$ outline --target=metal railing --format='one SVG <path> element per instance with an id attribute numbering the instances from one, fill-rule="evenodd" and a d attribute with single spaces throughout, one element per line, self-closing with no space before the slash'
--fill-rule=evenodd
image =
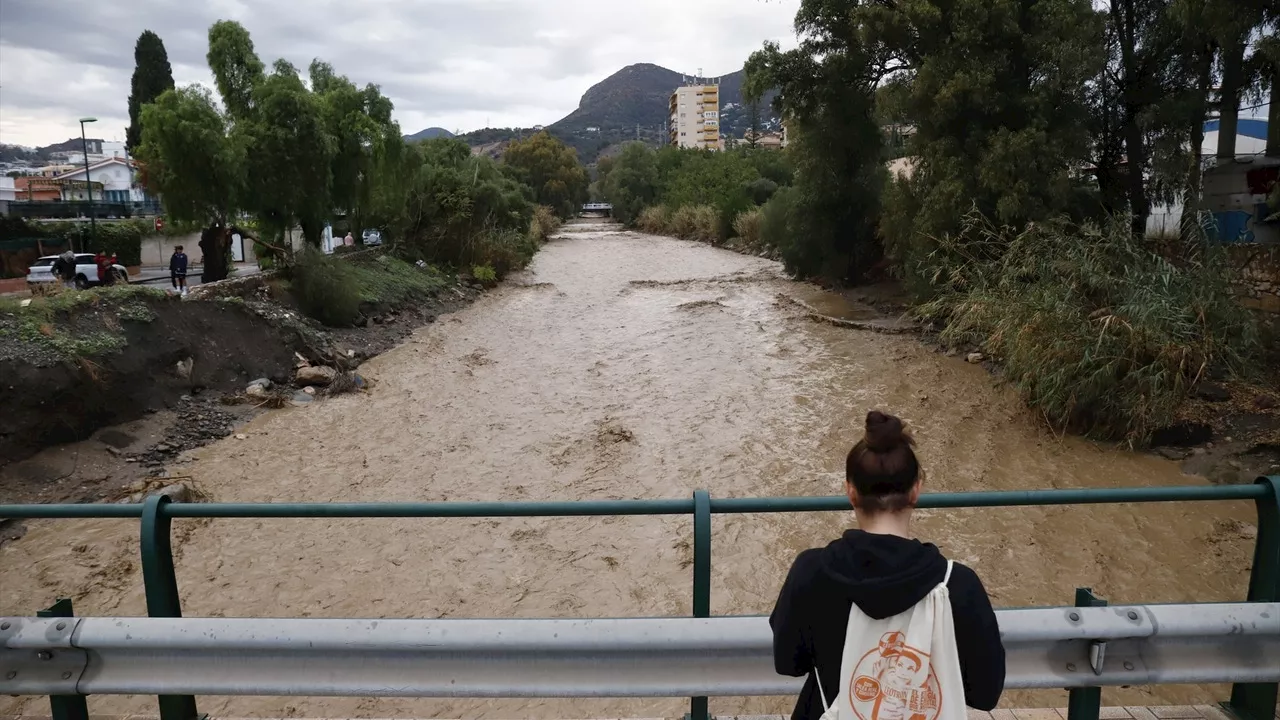
<path id="1" fill-rule="evenodd" d="M 132 694 L 437 697 L 664 697 L 794 695 L 804 680 L 774 673 L 771 632 L 765 617 L 585 619 L 394 619 L 94 618 L 0 618 L 0 694 Z M 996 611 L 1008 663 L 1005 688 L 1049 688 L 1280 680 L 1280 602 L 1235 604 L 1013 609 Z"/>
<path id="2" fill-rule="evenodd" d="M 155 495 L 138 505 L 0 505 L 0 517 L 25 519 L 134 518 L 141 519 L 141 565 L 148 615 L 152 618 L 181 618 L 181 608 L 170 540 L 173 518 L 425 518 L 558 517 L 691 514 L 693 518 L 693 576 L 692 613 L 695 618 L 710 618 L 711 518 L 713 514 L 849 511 L 847 497 L 746 498 L 712 499 L 706 491 L 695 491 L 690 499 L 507 503 L 497 502 L 385 503 L 172 504 L 166 496 Z M 918 505 L 925 509 L 1252 500 L 1258 511 L 1258 532 L 1246 601 L 1250 603 L 1280 602 L 1280 476 L 1273 476 L 1245 486 L 1199 486 L 925 494 Z M 1270 720 L 1275 714 L 1278 683 L 1268 674 L 1264 682 L 1250 676 L 1237 676 L 1227 708 L 1246 720 Z M 1098 687 L 1077 685 L 1065 679 L 1055 687 L 1072 687 L 1068 706 L 1071 720 L 1097 720 L 1102 698 Z M 192 720 L 198 717 L 193 694 L 161 695 L 159 701 L 162 720 Z M 87 715 L 83 694 L 52 696 L 57 720 L 79 720 Z M 1084 589 L 1077 592 L 1078 613 L 1092 617 L 1104 603 Z M 691 720 L 707 720 L 707 697 L 692 697 L 690 711 Z M 70 602 L 61 602 L 45 613 L 57 617 L 70 616 Z M 95 620 L 65 621 L 64 631 L 75 623 Z M 1088 664 L 1090 650 L 1077 660 Z M 1177 682 L 1148 677 L 1147 682 Z M 1116 607 L 1101 612 L 1115 614 Z"/>

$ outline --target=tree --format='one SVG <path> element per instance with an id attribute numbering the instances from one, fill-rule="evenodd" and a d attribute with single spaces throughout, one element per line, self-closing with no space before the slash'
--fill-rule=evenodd
<path id="1" fill-rule="evenodd" d="M 141 142 L 142 133 L 140 122 L 141 110 L 143 106 L 156 100 L 163 92 L 175 88 L 172 71 L 163 42 L 159 36 L 150 30 L 144 30 L 136 42 L 134 51 L 135 69 L 131 79 L 131 90 L 128 100 L 128 108 L 130 124 L 126 132 L 126 149 L 131 155 Z"/>
<path id="2" fill-rule="evenodd" d="M 251 208 L 264 228 L 272 237 L 281 237 L 297 223 L 301 225 L 306 240 L 313 245 L 319 245 L 323 228 L 333 210 L 331 202 L 333 142 L 325 127 L 321 101 L 305 87 L 295 68 L 281 59 L 275 63 L 272 74 L 255 87 L 252 96 L 252 116 L 236 128 L 245 138 L 247 157 L 246 169 L 252 193 Z"/>
<path id="3" fill-rule="evenodd" d="M 654 203 L 658 196 L 658 172 L 655 160 L 655 152 L 640 142 L 626 143 L 618 156 L 610 165 L 606 175 L 601 182 L 602 195 L 613 206 L 613 215 L 620 221 L 629 225 L 633 223 L 644 208 Z"/>
<path id="4" fill-rule="evenodd" d="M 246 120 L 251 117 L 254 106 L 254 90 L 265 80 L 265 67 L 256 54 L 249 33 L 239 23 L 232 21 L 219 21 L 210 27 L 207 60 L 228 115 L 235 122 Z"/>
<path id="5" fill-rule="evenodd" d="M 153 103 L 143 106 L 141 116 L 142 138 L 137 151 L 145 184 L 162 198 L 166 214 L 174 221 L 206 225 L 200 244 L 204 254 L 204 281 L 224 279 L 227 274 L 225 254 L 230 242 L 231 223 L 241 207 L 245 192 L 245 151 L 239 137 L 230 132 L 230 119 L 219 110 L 211 94 L 202 87 L 195 85 L 162 93 Z"/>
<path id="6" fill-rule="evenodd" d="M 798 48 L 784 53 L 771 41 L 749 58 L 744 91 L 749 99 L 761 98 L 767 89 L 778 88 L 774 109 L 789 122 L 789 149 L 795 164 L 794 192 L 788 194 L 787 233 L 779 248 L 787 270 L 800 276 L 857 282 L 867 277 L 883 253 L 876 231 L 884 173 L 881 163 L 882 142 L 872 114 L 874 90 L 887 62 L 882 44 L 864 42 L 863 28 L 851 21 L 850 4 L 842 0 L 803 0 L 794 22 L 801 39 Z"/>
<path id="7" fill-rule="evenodd" d="M 562 218 L 572 217 L 587 196 L 588 178 L 586 170 L 579 162 L 575 151 L 544 130 L 539 132 L 524 140 L 513 141 L 503 153 L 503 163 L 517 172 L 517 177 L 532 188 L 536 202 L 550 207 Z"/>

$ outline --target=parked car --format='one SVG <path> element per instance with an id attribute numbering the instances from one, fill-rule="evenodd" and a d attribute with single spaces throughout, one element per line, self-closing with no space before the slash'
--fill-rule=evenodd
<path id="1" fill-rule="evenodd" d="M 382 238 L 379 230 L 373 229 L 367 229 L 363 231 L 363 244 L 370 246 L 382 244 Z"/>
<path id="2" fill-rule="evenodd" d="M 98 273 L 94 255 L 89 253 L 77 253 L 76 258 L 76 268 L 75 285 L 79 290 L 102 284 L 98 281 Z M 27 272 L 27 283 L 32 284 L 50 283 L 61 281 L 52 272 L 52 267 L 57 255 L 43 256 L 32 263 Z M 111 267 L 116 276 L 117 282 L 129 282 L 127 270 L 123 265 L 115 264 Z"/>

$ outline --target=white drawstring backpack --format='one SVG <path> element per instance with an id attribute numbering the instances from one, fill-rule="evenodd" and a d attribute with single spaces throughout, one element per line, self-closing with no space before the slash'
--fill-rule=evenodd
<path id="1" fill-rule="evenodd" d="M 821 720 L 966 720 L 967 715 L 948 587 L 953 565 L 949 559 L 944 580 L 914 606 L 897 615 L 879 620 L 870 618 L 854 603 L 851 608 L 840 670 L 839 697 L 828 703 L 815 667 L 814 672 L 824 709 Z"/>

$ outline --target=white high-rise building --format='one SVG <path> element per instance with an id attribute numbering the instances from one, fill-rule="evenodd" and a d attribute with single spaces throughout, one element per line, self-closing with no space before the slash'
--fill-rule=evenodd
<path id="1" fill-rule="evenodd" d="M 670 96 L 669 143 L 682 148 L 723 149 L 719 128 L 719 104 L 718 85 L 710 84 L 685 85 L 677 89 Z"/>

